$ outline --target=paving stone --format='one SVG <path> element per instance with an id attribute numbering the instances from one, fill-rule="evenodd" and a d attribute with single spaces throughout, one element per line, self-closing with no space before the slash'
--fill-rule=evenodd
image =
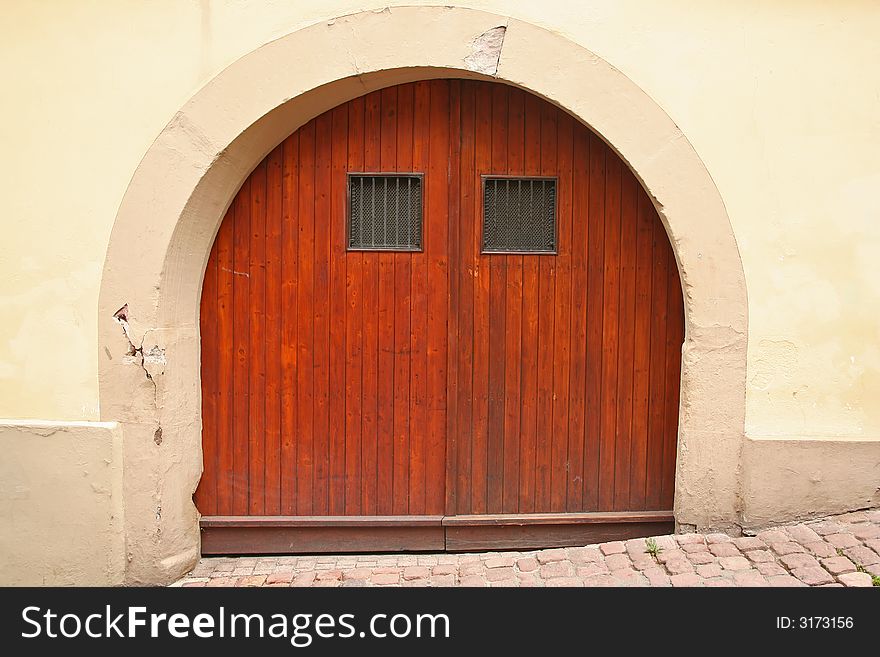
<path id="1" fill-rule="evenodd" d="M 832 574 L 837 575 L 856 571 L 856 567 L 850 559 L 844 556 L 844 557 L 835 556 L 835 557 L 826 558 L 821 560 L 822 566 Z"/>
<path id="2" fill-rule="evenodd" d="M 721 566 L 726 570 L 737 571 L 751 569 L 751 563 L 745 558 L 741 556 L 734 556 L 732 557 L 722 557 L 718 560 Z"/>
<path id="3" fill-rule="evenodd" d="M 674 535 L 664 535 L 662 536 L 655 537 L 655 542 L 657 546 L 663 550 L 671 550 L 676 548 L 677 544 Z"/>
<path id="4" fill-rule="evenodd" d="M 445 574 L 443 575 L 432 575 L 431 580 L 432 586 L 437 587 L 451 587 L 455 586 L 455 576 L 452 574 Z"/>
<path id="5" fill-rule="evenodd" d="M 644 570 L 644 569 L 656 566 L 658 563 L 654 558 L 649 555 L 636 555 L 631 558 L 632 566 L 638 570 Z"/>
<path id="6" fill-rule="evenodd" d="M 785 528 L 785 531 L 794 541 L 802 544 L 817 541 L 821 538 L 815 531 L 805 524 L 800 523 Z"/>
<path id="7" fill-rule="evenodd" d="M 838 548 L 847 548 L 859 545 L 861 543 L 850 533 L 843 532 L 835 534 L 830 534 L 825 536 L 825 540 L 835 547 Z"/>
<path id="8" fill-rule="evenodd" d="M 680 534 L 675 536 L 675 540 L 679 545 L 696 544 L 696 543 L 703 544 L 706 542 L 703 536 L 699 534 L 689 533 L 685 534 Z"/>
<path id="9" fill-rule="evenodd" d="M 319 571 L 316 575 L 316 581 L 331 581 L 340 580 L 342 577 L 342 570 L 332 569 L 331 570 Z"/>
<path id="10" fill-rule="evenodd" d="M 790 570 L 809 567 L 819 567 L 819 563 L 813 556 L 801 553 L 792 553 L 780 557 L 779 561 Z"/>
<path id="11" fill-rule="evenodd" d="M 743 587 L 760 587 L 767 586 L 767 581 L 764 576 L 755 570 L 738 571 L 734 574 L 733 578 L 737 585 Z"/>
<path id="12" fill-rule="evenodd" d="M 832 588 L 830 587 L 838 588 L 842 588 L 845 586 L 844 585 L 840 583 L 834 582 L 835 583 L 821 585 L 818 587 L 823 588 Z"/>
<path id="13" fill-rule="evenodd" d="M 762 550 L 766 548 L 766 545 L 761 540 L 756 537 L 740 537 L 733 540 L 734 545 L 741 551 Z"/>
<path id="14" fill-rule="evenodd" d="M 681 550 L 670 550 L 659 553 L 657 557 L 658 562 L 663 563 L 667 563 L 673 561 L 685 560 L 686 556 L 685 552 Z"/>
<path id="15" fill-rule="evenodd" d="M 589 587 L 614 587 L 618 585 L 616 578 L 609 574 L 597 574 L 584 579 L 584 586 Z"/>
<path id="16" fill-rule="evenodd" d="M 656 587 L 666 587 L 671 586 L 671 582 L 666 572 L 659 567 L 642 570 L 642 573 L 647 579 L 651 586 Z"/>
<path id="17" fill-rule="evenodd" d="M 843 531 L 844 525 L 838 521 L 830 520 L 820 520 L 822 521 L 811 522 L 808 526 L 821 536 L 825 536 L 829 534 L 835 534 Z"/>
<path id="18" fill-rule="evenodd" d="M 464 587 L 487 587 L 488 585 L 486 581 L 481 577 L 474 575 L 464 577 L 460 578 L 460 585 Z"/>
<path id="19" fill-rule="evenodd" d="M 755 566 L 756 570 L 766 577 L 788 574 L 784 568 L 774 561 L 775 562 L 757 563 Z"/>
<path id="20" fill-rule="evenodd" d="M 703 582 L 702 578 L 695 573 L 682 573 L 673 575 L 669 578 L 673 587 L 692 587 L 701 586 Z"/>
<path id="21" fill-rule="evenodd" d="M 532 572 L 533 573 L 521 573 L 518 575 L 518 579 L 520 586 L 527 587 L 535 587 L 544 586 L 543 581 L 538 577 L 536 573 Z"/>
<path id="22" fill-rule="evenodd" d="M 599 548 L 602 553 L 607 556 L 614 554 L 619 554 L 625 552 L 625 547 L 623 542 L 619 541 L 614 541 L 616 542 L 611 542 L 600 544 Z"/>
<path id="23" fill-rule="evenodd" d="M 809 552 L 819 558 L 831 557 L 836 555 L 836 548 L 823 540 L 820 541 L 805 543 L 804 546 Z"/>
<path id="24" fill-rule="evenodd" d="M 289 584 L 293 580 L 294 574 L 293 572 L 283 572 L 281 573 L 273 573 L 267 576 L 266 581 L 267 584 L 281 584 L 279 583 Z"/>
<path id="25" fill-rule="evenodd" d="M 880 537 L 880 526 L 872 523 L 860 523 L 849 526 L 849 532 L 858 539 L 863 540 L 872 539 Z"/>
<path id="26" fill-rule="evenodd" d="M 545 581 L 545 586 L 550 587 L 583 587 L 584 585 L 583 580 L 572 577 L 557 577 Z"/>
<path id="27" fill-rule="evenodd" d="M 780 542 L 770 543 L 770 548 L 777 554 L 781 556 L 783 555 L 795 553 L 801 553 L 806 552 L 805 548 L 794 542 L 789 541 L 785 542 Z"/>
<path id="28" fill-rule="evenodd" d="M 763 550 L 752 550 L 745 553 L 746 557 L 753 562 L 758 563 L 766 563 L 775 561 L 775 557 L 771 551 L 761 549 Z"/>
<path id="29" fill-rule="evenodd" d="M 575 548 L 568 548 L 568 554 L 569 560 L 574 563 L 584 563 L 600 561 L 603 557 L 599 549 L 595 547 L 579 547 Z"/>
<path id="30" fill-rule="evenodd" d="M 703 586 L 708 587 L 733 587 L 737 585 L 731 580 L 726 578 L 717 577 L 705 580 L 704 581 Z"/>
<path id="31" fill-rule="evenodd" d="M 459 570 L 459 574 L 462 576 L 481 575 L 484 570 L 483 564 L 480 562 L 473 562 L 469 563 L 465 563 L 460 565 Z"/>
<path id="32" fill-rule="evenodd" d="M 358 567 L 343 571 L 342 576 L 343 580 L 367 580 L 373 573 L 373 568 Z"/>
<path id="33" fill-rule="evenodd" d="M 864 546 L 856 546 L 850 548 L 844 549 L 844 554 L 856 563 L 863 566 L 874 565 L 872 564 L 880 563 L 880 555 L 869 548 Z"/>
<path id="34" fill-rule="evenodd" d="M 398 573 L 374 573 L 369 580 L 371 584 L 379 586 L 396 584 L 400 581 L 400 577 Z"/>
<path id="35" fill-rule="evenodd" d="M 603 562 L 598 562 L 594 563 L 590 563 L 577 567 L 576 571 L 577 577 L 584 578 L 599 574 L 607 574 L 609 571 L 607 565 Z"/>
<path id="36" fill-rule="evenodd" d="M 264 575 L 252 575 L 239 578 L 235 585 L 237 587 L 258 587 L 263 585 L 266 581 L 267 577 Z"/>
<path id="37" fill-rule="evenodd" d="M 573 575 L 573 568 L 571 563 L 567 561 L 557 561 L 542 565 L 539 570 L 541 577 L 545 579 L 556 577 L 565 577 Z"/>
<path id="38" fill-rule="evenodd" d="M 558 548 L 560 549 L 555 549 L 540 551 L 536 553 L 537 561 L 542 564 L 545 564 L 558 561 L 568 560 L 568 555 L 566 549 Z"/>
<path id="39" fill-rule="evenodd" d="M 837 516 L 836 519 L 841 522 L 852 523 L 858 523 L 866 521 L 869 519 L 866 511 L 854 511 Z"/>
<path id="40" fill-rule="evenodd" d="M 839 575 L 838 578 L 839 582 L 848 587 L 873 587 L 871 575 L 863 572 L 853 572 Z"/>
<path id="41" fill-rule="evenodd" d="M 833 578 L 828 572 L 820 567 L 807 567 L 798 569 L 792 571 L 792 575 L 806 584 L 813 586 L 832 582 Z"/>
<path id="42" fill-rule="evenodd" d="M 687 554 L 698 553 L 700 552 L 707 553 L 709 552 L 709 546 L 703 543 L 693 543 L 691 544 L 686 544 L 681 546 L 681 550 Z"/>
<path id="43" fill-rule="evenodd" d="M 502 567 L 487 569 L 485 576 L 488 581 L 495 582 L 507 579 L 514 580 L 515 578 L 515 573 L 514 569 L 511 565 L 510 567 Z"/>
<path id="44" fill-rule="evenodd" d="M 227 587 L 234 586 L 235 582 L 237 578 L 229 577 L 216 577 L 210 578 L 206 586 L 209 587 Z"/>
<path id="45" fill-rule="evenodd" d="M 521 572 L 531 572 L 537 570 L 538 566 L 538 562 L 535 558 L 531 557 L 524 557 L 517 560 L 516 564 L 518 568 Z"/>
<path id="46" fill-rule="evenodd" d="M 452 564 L 438 564 L 432 567 L 432 576 L 437 576 L 454 575 L 458 569 L 456 565 Z"/>
<path id="47" fill-rule="evenodd" d="M 311 586 L 315 579 L 316 573 L 313 571 L 301 573 L 295 576 L 291 583 L 291 587 L 306 587 Z"/>
<path id="48" fill-rule="evenodd" d="M 880 553 L 880 539 L 867 539 L 865 542 L 865 546 L 870 548 L 874 550 L 875 552 Z"/>
<path id="49" fill-rule="evenodd" d="M 782 575 L 770 576 L 768 579 L 768 583 L 773 587 L 801 587 L 806 586 L 803 582 L 792 576 L 787 574 L 780 574 Z"/>
<path id="50" fill-rule="evenodd" d="M 613 554 L 606 557 L 605 561 L 609 570 L 613 571 L 625 568 L 631 568 L 631 561 L 626 554 Z"/>
<path id="51" fill-rule="evenodd" d="M 403 580 L 400 586 L 409 588 L 418 587 L 430 587 L 430 581 L 426 578 L 419 578 L 411 580 Z"/>
<path id="52" fill-rule="evenodd" d="M 515 558 L 508 556 L 494 556 L 484 561 L 486 568 L 490 569 L 506 567 L 512 567 L 516 562 Z"/>
<path id="53" fill-rule="evenodd" d="M 430 569 L 426 566 L 408 566 L 403 569 L 403 580 L 412 580 L 430 577 Z"/>
<path id="54" fill-rule="evenodd" d="M 732 557 L 741 556 L 740 552 L 732 542 L 727 543 L 719 543 L 709 544 L 709 551 L 716 556 L 721 557 Z"/>
<path id="55" fill-rule="evenodd" d="M 695 566 L 696 573 L 702 577 L 707 578 L 722 576 L 722 568 L 716 563 L 711 563 L 709 564 L 703 564 Z"/>
<path id="56" fill-rule="evenodd" d="M 757 533 L 756 537 L 766 544 L 781 543 L 789 542 L 790 538 L 784 531 L 775 529 L 773 530 L 766 530 Z"/>
<path id="57" fill-rule="evenodd" d="M 671 575 L 685 574 L 694 572 L 694 565 L 690 563 L 687 559 L 680 559 L 678 560 L 670 561 L 665 564 L 666 568 Z"/>
<path id="58" fill-rule="evenodd" d="M 716 561 L 716 557 L 707 551 L 703 552 L 696 552 L 688 554 L 687 557 L 690 562 L 694 564 L 708 564 L 712 563 Z M 727 544 L 717 544 L 720 545 L 729 545 Z"/>
<path id="59" fill-rule="evenodd" d="M 631 587 L 640 587 L 647 586 L 649 583 L 646 577 L 644 577 L 641 573 L 631 569 L 621 569 L 613 571 L 611 573 L 618 582 L 620 586 Z"/>
<path id="60" fill-rule="evenodd" d="M 710 545 L 714 544 L 727 543 L 731 543 L 733 540 L 729 535 L 721 533 L 710 533 L 705 536 L 706 543 Z"/>

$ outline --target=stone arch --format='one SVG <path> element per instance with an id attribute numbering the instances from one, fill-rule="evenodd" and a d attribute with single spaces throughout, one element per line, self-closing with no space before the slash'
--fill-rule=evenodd
<path id="1" fill-rule="evenodd" d="M 636 174 L 652 198 L 669 234 L 682 280 L 686 312 L 675 502 L 677 523 L 721 530 L 739 522 L 740 455 L 744 430 L 747 305 L 744 276 L 735 238 L 717 188 L 692 146 L 661 107 L 616 68 L 567 38 L 524 22 L 475 10 L 444 7 L 404 7 L 354 14 L 305 28 L 262 46 L 223 70 L 184 105 L 149 148 L 130 182 L 114 223 L 104 267 L 99 304 L 99 388 L 102 420 L 118 421 L 123 427 L 125 527 L 129 583 L 166 583 L 187 570 L 199 555 L 198 515 L 191 499 L 201 473 L 201 441 L 198 316 L 201 285 L 212 242 L 227 207 L 254 166 L 289 133 L 313 117 L 353 97 L 393 84 L 435 77 L 474 77 L 498 80 L 524 88 L 559 105 L 604 138 Z"/>

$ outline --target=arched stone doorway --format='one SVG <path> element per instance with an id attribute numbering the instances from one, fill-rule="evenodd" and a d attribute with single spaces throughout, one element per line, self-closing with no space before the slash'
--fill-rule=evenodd
<path id="1" fill-rule="evenodd" d="M 340 103 L 373 90 L 414 80 L 455 76 L 498 79 L 533 92 L 558 105 L 595 131 L 618 153 L 646 189 L 668 233 L 683 284 L 686 319 L 674 512 L 677 522 L 702 527 L 727 528 L 738 521 L 739 461 L 743 431 L 747 306 L 740 258 L 722 201 L 698 155 L 662 109 L 624 75 L 582 47 L 534 25 L 482 12 L 456 8 L 404 8 L 352 15 L 308 28 L 263 46 L 223 71 L 181 109 L 145 155 L 120 206 L 108 249 L 99 305 L 101 419 L 119 421 L 124 429 L 125 504 L 129 583 L 169 581 L 190 566 L 199 554 L 198 514 L 191 500 L 202 470 L 201 449 L 198 313 L 202 279 L 213 239 L 227 208 L 247 174 L 293 129 Z"/>

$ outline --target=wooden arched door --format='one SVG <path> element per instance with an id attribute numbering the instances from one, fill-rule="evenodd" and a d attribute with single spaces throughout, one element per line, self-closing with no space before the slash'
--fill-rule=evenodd
<path id="1" fill-rule="evenodd" d="M 435 80 L 390 87 L 347 102 L 305 124 L 270 153 L 244 182 L 221 225 L 207 267 L 200 306 L 204 472 L 194 500 L 202 516 L 204 554 L 379 550 L 462 550 L 573 545 L 671 530 L 683 327 L 682 293 L 672 250 L 656 210 L 632 173 L 601 139 L 556 106 L 518 89 L 491 81 Z"/>

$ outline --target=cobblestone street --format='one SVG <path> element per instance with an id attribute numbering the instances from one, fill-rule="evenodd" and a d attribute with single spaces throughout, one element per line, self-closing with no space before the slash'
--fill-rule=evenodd
<path id="1" fill-rule="evenodd" d="M 769 529 L 752 536 L 732 537 L 725 534 L 680 534 L 562 549 L 461 554 L 341 555 L 219 558 L 203 558 L 192 572 L 172 586 L 306 587 L 409 586 L 563 586 L 830 586 L 835 587 L 872 586 L 872 577 L 880 584 L 880 510 L 874 509 Z"/>

